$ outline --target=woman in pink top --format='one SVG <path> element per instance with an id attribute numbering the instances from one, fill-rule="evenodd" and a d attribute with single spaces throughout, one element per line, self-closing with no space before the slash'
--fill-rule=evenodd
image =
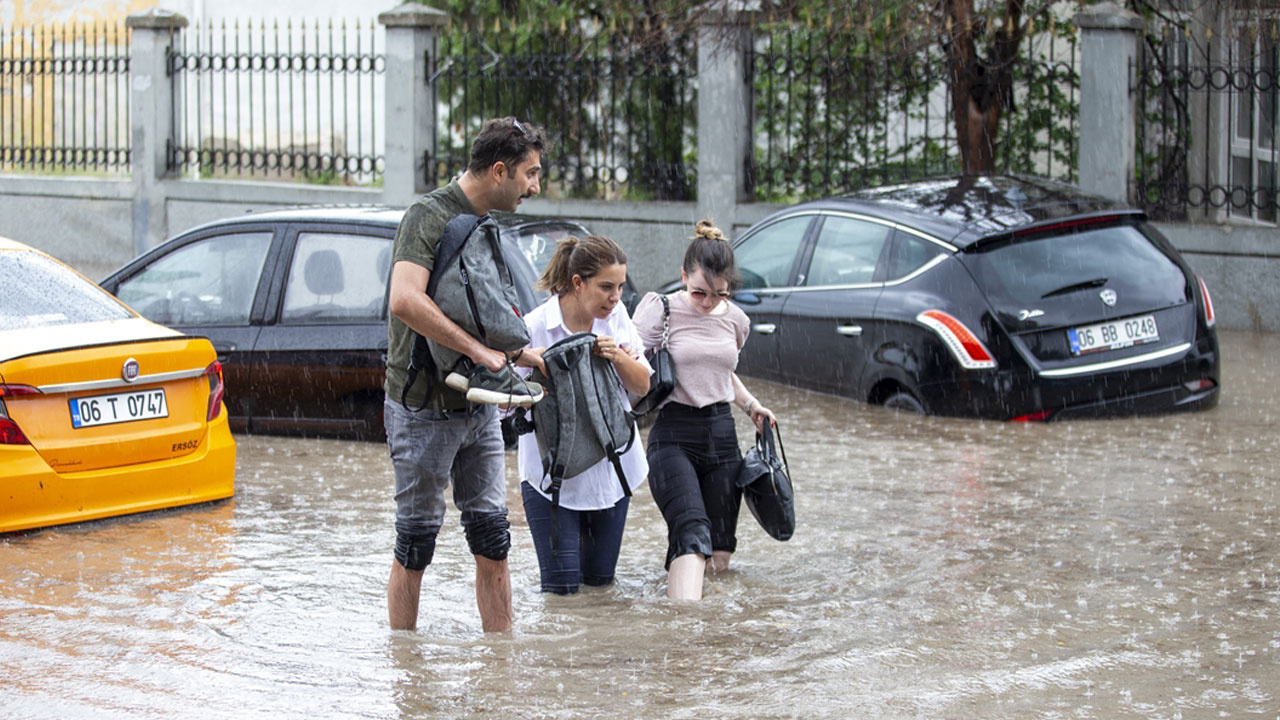
<path id="1" fill-rule="evenodd" d="M 668 525 L 668 597 L 675 599 L 701 599 L 704 573 L 727 570 L 730 556 L 736 546 L 736 527 L 742 491 L 734 484 L 741 458 L 730 402 L 748 414 L 758 430 L 776 418 L 752 396 L 735 373 L 738 355 L 749 333 L 749 320 L 740 308 L 726 300 L 739 280 L 731 246 L 720 230 L 703 219 L 685 255 L 680 274 L 687 289 L 667 296 L 670 311 L 668 344 L 676 367 L 677 385 L 660 410 L 649 435 L 647 450 L 650 490 Z M 635 323 L 647 349 L 659 346 L 662 337 L 664 309 L 661 296 L 649 292 L 636 308 Z"/>

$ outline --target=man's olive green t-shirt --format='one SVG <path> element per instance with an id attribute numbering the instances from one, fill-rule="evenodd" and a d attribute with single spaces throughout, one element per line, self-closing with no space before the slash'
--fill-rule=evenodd
<path id="1" fill-rule="evenodd" d="M 400 223 L 395 237 L 392 264 L 401 261 L 412 262 L 430 271 L 434 269 L 437 248 L 447 223 L 459 214 L 476 214 L 474 208 L 455 180 L 447 185 L 417 199 L 406 211 Z M 408 367 L 416 333 L 394 315 L 389 315 L 387 367 L 384 389 L 389 398 L 400 402 L 408 375 Z M 454 410 L 466 407 L 467 402 L 464 395 L 436 381 L 430 407 L 437 410 Z M 413 409 L 423 406 L 429 379 L 420 372 L 405 397 L 406 404 Z"/>

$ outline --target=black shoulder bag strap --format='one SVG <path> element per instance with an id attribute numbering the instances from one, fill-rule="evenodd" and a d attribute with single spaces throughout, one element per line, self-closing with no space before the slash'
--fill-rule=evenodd
<path id="1" fill-rule="evenodd" d="M 659 296 L 664 307 L 663 318 L 663 329 L 659 349 L 669 352 L 669 341 L 670 329 L 669 322 L 670 310 L 668 297 L 664 294 Z M 653 411 L 652 391 L 638 400 L 635 407 L 627 411 L 631 418 L 636 420 Z"/>

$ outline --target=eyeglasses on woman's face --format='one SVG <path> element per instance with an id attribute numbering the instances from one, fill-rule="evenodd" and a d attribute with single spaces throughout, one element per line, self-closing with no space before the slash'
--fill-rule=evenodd
<path id="1" fill-rule="evenodd" d="M 725 300 L 731 297 L 731 293 L 727 291 L 711 291 L 690 285 L 686 287 L 690 295 L 699 300 L 713 297 L 719 300 Z"/>

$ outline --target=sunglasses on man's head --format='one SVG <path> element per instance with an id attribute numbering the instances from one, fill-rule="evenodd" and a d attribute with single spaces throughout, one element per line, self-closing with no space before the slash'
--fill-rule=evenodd
<path id="1" fill-rule="evenodd" d="M 517 119 L 513 118 L 513 123 L 512 127 L 522 136 L 528 136 L 528 131 L 522 123 Z"/>

